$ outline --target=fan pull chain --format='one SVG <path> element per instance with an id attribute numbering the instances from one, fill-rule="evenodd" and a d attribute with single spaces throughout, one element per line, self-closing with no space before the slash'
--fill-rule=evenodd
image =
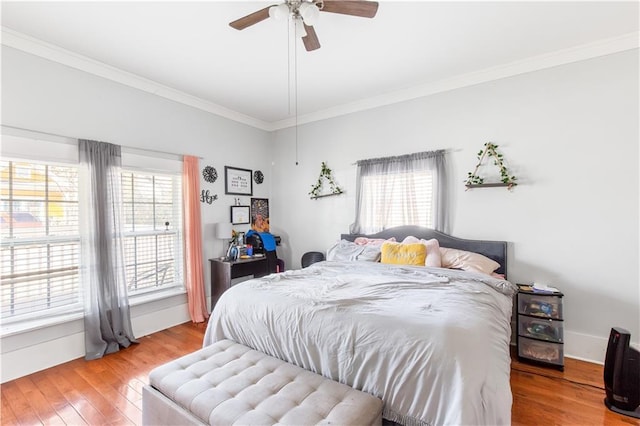
<path id="1" fill-rule="evenodd" d="M 292 102 L 291 79 L 291 21 L 289 17 L 287 28 L 287 68 L 288 90 L 288 110 L 287 114 L 291 116 L 292 110 Z"/>
<path id="2" fill-rule="evenodd" d="M 294 73 L 295 95 L 295 157 L 296 161 L 295 164 L 298 165 L 298 106 L 298 71 L 297 67 L 298 63 L 297 58 L 297 44 L 294 39 Z"/>

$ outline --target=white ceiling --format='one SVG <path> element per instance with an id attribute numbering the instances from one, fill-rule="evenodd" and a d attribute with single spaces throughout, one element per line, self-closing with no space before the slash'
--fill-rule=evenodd
<path id="1" fill-rule="evenodd" d="M 371 19 L 324 13 L 315 26 L 322 48 L 313 52 L 306 52 L 300 41 L 296 40 L 297 64 L 298 115 L 301 122 L 353 111 L 491 79 L 630 48 L 638 47 L 638 2 L 426 2 L 381 1 L 377 16 Z M 295 101 L 289 106 L 289 63 L 294 64 L 295 54 L 288 60 L 287 23 L 269 19 L 239 32 L 229 27 L 229 22 L 278 1 L 192 2 L 2 2 L 3 44 L 46 56 L 98 74 L 262 128 L 273 129 L 291 125 L 295 111 Z"/>

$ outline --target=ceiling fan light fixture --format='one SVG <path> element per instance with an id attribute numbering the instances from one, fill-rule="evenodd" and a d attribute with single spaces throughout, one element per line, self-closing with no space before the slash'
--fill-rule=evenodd
<path id="1" fill-rule="evenodd" d="M 269 16 L 274 19 L 279 20 L 281 20 L 287 18 L 289 14 L 290 13 L 289 8 L 286 3 L 284 3 L 279 5 L 273 6 L 269 8 Z"/>
<path id="2" fill-rule="evenodd" d="M 296 18 L 294 19 L 295 27 L 295 31 L 296 37 L 302 38 L 307 36 L 307 32 L 305 29 L 304 23 L 302 19 L 300 18 Z"/>
<path id="3" fill-rule="evenodd" d="M 305 25 L 312 26 L 317 22 L 320 12 L 319 8 L 314 3 L 303 1 L 300 5 L 298 10 L 300 15 L 304 21 Z"/>

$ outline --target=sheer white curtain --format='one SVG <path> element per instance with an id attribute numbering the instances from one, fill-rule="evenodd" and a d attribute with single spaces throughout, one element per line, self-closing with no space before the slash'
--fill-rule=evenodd
<path id="1" fill-rule="evenodd" d="M 85 356 L 87 360 L 100 358 L 106 354 L 114 352 L 135 342 L 131 324 L 123 255 L 122 209 L 121 194 L 121 146 L 88 140 L 79 140 L 80 165 L 79 176 L 80 217 L 82 262 L 81 269 L 83 293 L 85 332 Z"/>
<path id="2" fill-rule="evenodd" d="M 352 233 L 366 234 L 378 232 L 384 229 L 401 225 L 416 225 L 430 227 L 445 233 L 449 233 L 448 206 L 448 194 L 445 149 L 399 156 L 362 160 L 357 162 L 356 193 L 356 218 L 350 229 Z"/>

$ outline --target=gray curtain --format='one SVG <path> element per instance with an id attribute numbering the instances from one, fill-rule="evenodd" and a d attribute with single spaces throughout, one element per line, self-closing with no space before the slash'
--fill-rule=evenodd
<path id="1" fill-rule="evenodd" d="M 124 267 L 121 213 L 122 208 L 121 195 L 121 150 L 120 146 L 102 142 L 79 140 L 80 166 L 80 213 L 82 253 L 82 274 L 85 332 L 85 359 L 90 360 L 100 358 L 106 354 L 115 352 L 136 342 L 132 330 Z"/>
<path id="2" fill-rule="evenodd" d="M 420 183 L 413 172 L 430 171 L 433 179 L 433 191 L 430 198 L 431 209 L 430 213 L 434 228 L 449 234 L 448 201 L 449 188 L 447 183 L 446 150 L 439 150 L 398 156 L 363 160 L 357 162 L 356 191 L 356 218 L 350 229 L 350 233 L 374 233 L 398 224 L 391 222 L 401 216 L 402 225 L 418 225 L 423 217 L 425 200 L 417 198 L 415 189 Z"/>

